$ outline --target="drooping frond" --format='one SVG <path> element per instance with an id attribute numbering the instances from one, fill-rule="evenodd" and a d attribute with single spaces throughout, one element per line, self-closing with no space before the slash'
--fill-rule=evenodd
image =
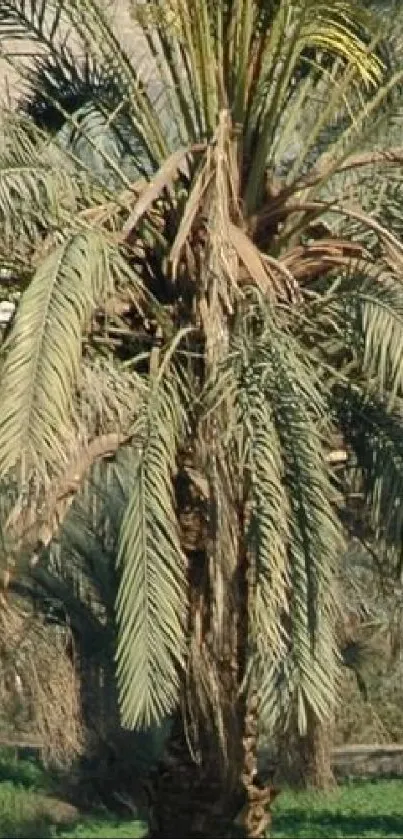
<path id="1" fill-rule="evenodd" d="M 278 359 L 278 389 L 272 396 L 284 458 L 285 480 L 291 507 L 289 556 L 291 589 L 289 614 L 291 659 L 296 672 L 296 698 L 298 698 L 299 724 L 304 730 L 306 709 L 310 706 L 318 717 L 325 717 L 330 710 L 334 694 L 336 665 L 333 632 L 335 605 L 333 599 L 332 584 L 342 543 L 341 532 L 332 502 L 334 496 L 324 460 L 323 439 L 319 429 L 324 415 L 313 416 L 313 407 L 320 406 L 313 376 L 304 394 L 304 383 L 294 378 L 299 367 L 289 355 Z"/>
<path id="2" fill-rule="evenodd" d="M 403 520 L 403 444 L 402 440 L 403 416 L 400 399 L 392 413 L 383 400 L 374 394 L 369 394 L 357 387 L 352 386 L 338 391 L 335 403 L 341 428 L 352 453 L 351 464 L 359 479 L 358 487 L 363 494 L 363 502 L 369 509 L 372 526 L 377 537 L 400 549 L 402 536 Z"/>
<path id="3" fill-rule="evenodd" d="M 276 322 L 266 309 L 253 310 L 249 324 L 234 341 L 232 398 L 237 406 L 239 421 L 238 435 L 244 440 L 241 461 L 248 488 L 246 509 L 249 523 L 247 545 L 252 561 L 251 645 L 259 652 L 259 671 L 263 680 L 262 703 L 268 710 L 275 701 L 275 685 L 280 674 L 288 668 L 290 674 L 289 691 L 298 700 L 301 729 L 305 724 L 307 707 L 323 718 L 329 711 L 333 697 L 337 666 L 333 635 L 334 607 L 332 583 L 343 539 L 334 506 L 334 495 L 325 461 L 324 444 L 328 423 L 326 416 L 327 407 L 322 386 L 313 369 L 290 334 Z"/>
<path id="4" fill-rule="evenodd" d="M 315 317 L 316 329 L 323 329 L 318 342 L 328 364 L 333 366 L 336 379 L 338 375 L 336 371 L 341 359 L 353 369 L 359 378 L 364 377 L 369 391 L 387 399 L 392 403 L 396 396 L 403 392 L 402 368 L 403 344 L 403 293 L 400 280 L 392 274 L 387 265 L 382 272 L 382 264 L 379 260 L 379 279 L 361 275 L 359 265 L 337 283 L 337 287 L 330 291 L 328 295 L 324 294 L 307 306 L 308 317 L 311 322 Z"/>
<path id="5" fill-rule="evenodd" d="M 271 401 L 264 398 L 264 388 L 269 369 L 266 360 L 252 339 L 248 345 L 241 346 L 231 359 L 235 366 L 230 378 L 231 389 L 230 394 L 234 417 L 225 431 L 229 435 L 233 434 L 239 443 L 232 454 L 239 462 L 241 472 L 245 470 L 245 498 L 238 499 L 238 505 L 246 504 L 249 511 L 246 515 L 245 524 L 246 532 L 238 538 L 246 539 L 246 547 L 253 557 L 252 575 L 251 579 L 253 595 L 249 605 L 252 640 L 252 647 L 256 646 L 261 656 L 280 657 L 283 650 L 285 629 L 282 623 L 283 614 L 287 611 L 289 522 L 290 507 L 284 480 L 284 467 L 279 436 L 274 419 Z M 220 371 L 221 388 L 226 382 L 226 376 Z M 231 457 L 231 451 L 228 446 L 227 456 Z"/>
<path id="6" fill-rule="evenodd" d="M 131 727 L 160 721 L 175 708 L 178 699 L 179 671 L 183 664 L 187 594 L 185 558 L 181 547 L 178 524 L 174 508 L 173 483 L 178 446 L 183 441 L 186 425 L 181 398 L 174 375 L 169 372 L 150 382 L 150 389 L 137 423 L 137 432 L 133 442 L 137 449 L 136 463 L 133 469 L 130 493 L 121 528 L 118 561 L 121 577 L 117 601 L 117 615 L 119 630 L 119 641 L 117 653 L 117 670 L 121 693 L 121 710 L 124 724 Z"/>
<path id="7" fill-rule="evenodd" d="M 89 320 L 96 305 L 113 293 L 115 281 L 128 273 L 128 269 L 117 251 L 110 247 L 100 233 L 85 229 L 69 237 L 54 249 L 41 261 L 29 286 L 22 296 L 8 340 L 3 348 L 2 379 L 2 401 L 0 411 L 0 470 L 3 474 L 17 465 L 56 467 L 63 463 L 72 415 L 74 390 L 78 383 L 83 334 L 89 326 Z"/>
<path id="8" fill-rule="evenodd" d="M 363 291 L 358 297 L 358 304 L 361 310 L 362 322 L 362 333 L 364 344 L 363 370 L 370 380 L 375 374 L 378 393 L 382 395 L 389 392 L 393 395 L 397 392 L 402 393 L 403 389 L 402 369 L 403 347 L 403 297 L 400 287 L 388 287 L 386 280 L 385 283 Z"/>
<path id="9" fill-rule="evenodd" d="M 70 521 L 70 508 L 77 509 L 77 502 L 82 513 L 81 530 L 90 540 L 91 529 L 100 529 L 99 523 L 92 522 L 92 516 L 97 509 L 103 465 L 111 460 L 114 464 L 120 448 L 130 441 L 132 428 L 142 404 L 146 387 L 140 376 L 105 358 L 97 357 L 93 359 L 84 357 L 79 389 L 75 397 L 74 436 L 65 447 L 65 461 L 51 480 L 39 483 L 33 493 L 19 483 L 15 471 L 2 480 L 0 517 L 1 537 L 0 564 L 7 574 L 11 567 L 20 574 L 42 564 L 43 553 L 63 537 L 66 521 Z M 123 495 L 120 499 L 122 510 L 118 509 L 118 492 L 113 497 L 116 501 L 113 512 L 116 527 L 126 501 L 125 491 L 121 488 Z M 112 514 L 112 500 L 108 499 L 109 508 Z M 94 474 L 99 476 L 94 485 Z M 105 492 L 109 484 L 105 481 Z M 116 486 L 120 485 L 116 476 Z"/>

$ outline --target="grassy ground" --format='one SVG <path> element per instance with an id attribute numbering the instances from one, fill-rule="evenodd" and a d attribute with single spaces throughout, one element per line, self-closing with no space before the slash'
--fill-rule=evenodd
<path id="1" fill-rule="evenodd" d="M 329 795 L 318 794 L 283 792 L 274 808 L 273 819 L 273 839 L 286 839 L 286 837 L 327 838 L 344 837 L 374 839 L 403 837 L 403 780 L 380 780 L 363 782 L 351 782 L 340 787 Z"/>
<path id="2" fill-rule="evenodd" d="M 283 792 L 276 803 L 273 815 L 273 839 L 284 839 L 294 837 L 318 838 L 348 837 L 356 839 L 392 839 L 403 838 L 403 780 L 381 780 L 374 782 L 349 782 L 328 795 L 303 793 Z M 16 761 L 7 756 L 0 756 L 0 839 L 40 839 L 100 839 L 108 837 L 112 839 L 134 839 L 146 836 L 146 826 L 141 821 L 121 820 L 103 811 L 84 816 L 57 796 L 57 785 L 35 763 L 28 761 Z"/>
<path id="3" fill-rule="evenodd" d="M 96 812 L 85 816 L 58 796 L 57 784 L 33 761 L 17 761 L 4 752 L 0 757 L 0 839 L 58 839 L 107 839 L 135 839 L 146 835 L 146 825 L 140 821 L 119 819 L 104 811 Z"/>

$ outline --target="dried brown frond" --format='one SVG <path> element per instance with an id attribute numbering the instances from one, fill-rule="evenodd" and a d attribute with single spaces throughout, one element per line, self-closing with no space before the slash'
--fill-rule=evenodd
<path id="1" fill-rule="evenodd" d="M 352 265 L 352 261 L 365 258 L 365 249 L 362 245 L 344 240 L 330 239 L 296 246 L 285 254 L 280 263 L 288 268 L 297 282 L 307 280 L 311 282 L 317 277 L 325 276 L 331 270 L 347 268 Z"/>
<path id="2" fill-rule="evenodd" d="M 37 550 L 48 546 L 52 540 L 57 534 L 77 494 L 81 488 L 85 477 L 96 460 L 114 455 L 120 446 L 127 442 L 127 438 L 117 433 L 108 433 L 100 436 L 76 448 L 70 461 L 63 472 L 49 485 L 42 504 L 39 507 L 36 498 L 28 506 L 14 507 L 6 523 L 5 534 L 10 543 L 12 555 L 29 554 L 31 566 L 37 562 Z"/>

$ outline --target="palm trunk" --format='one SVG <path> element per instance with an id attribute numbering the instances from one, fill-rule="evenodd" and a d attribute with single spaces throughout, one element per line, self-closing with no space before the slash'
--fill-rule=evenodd
<path id="1" fill-rule="evenodd" d="M 225 634 L 226 644 L 221 647 L 221 657 L 212 639 L 208 598 L 203 595 L 192 576 L 194 602 L 191 612 L 197 613 L 197 603 L 204 603 L 198 614 L 203 624 L 200 644 L 208 646 L 209 661 L 213 656 L 220 683 L 224 733 L 227 744 L 227 759 L 223 761 L 223 753 L 217 726 L 201 716 L 199 724 L 200 763 L 192 757 L 182 715 L 178 715 L 165 758 L 154 778 L 151 835 L 155 839 L 211 837 L 241 837 L 256 839 L 265 838 L 270 821 L 270 803 L 275 794 L 271 785 L 263 786 L 257 778 L 258 705 L 256 695 L 240 690 L 245 680 L 248 643 L 248 607 L 249 603 L 247 558 L 241 547 L 236 578 L 236 605 L 234 611 L 228 610 Z M 191 617 L 190 633 L 195 632 Z M 198 556 L 197 567 L 201 568 L 201 557 Z"/>
<path id="2" fill-rule="evenodd" d="M 256 771 L 256 717 L 253 701 L 246 715 L 244 732 L 240 750 L 242 757 L 236 773 L 232 770 L 226 777 L 220 770 L 221 758 L 218 745 L 210 742 L 210 752 L 201 765 L 192 760 L 183 727 L 179 719 L 164 763 L 160 765 L 153 783 L 150 835 L 153 839 L 203 839 L 213 839 L 229 837 L 244 837 L 248 839 L 264 839 L 270 824 L 270 804 L 276 793 L 270 785 L 264 786 L 258 782 Z"/>
<path id="3" fill-rule="evenodd" d="M 287 783 L 296 788 L 305 789 L 328 790 L 334 787 L 335 783 L 331 760 L 332 740 L 332 724 L 330 720 L 322 721 L 317 718 L 312 711 L 308 711 L 307 718 L 307 729 L 304 735 L 298 734 L 296 722 L 293 731 L 289 727 L 281 737 L 279 750 L 280 760 L 279 774 Z"/>
<path id="4" fill-rule="evenodd" d="M 242 810 L 236 821 L 242 832 L 241 835 L 250 839 L 260 839 L 266 836 L 271 821 L 270 806 L 274 793 L 271 784 L 265 785 L 259 781 L 257 770 L 258 734 L 258 698 L 249 685 L 249 694 L 241 695 L 238 701 L 238 729 L 241 733 L 240 751 L 241 785 L 244 802 Z M 238 668 L 238 684 L 242 686 L 247 670 L 248 642 L 249 638 L 250 586 L 251 577 L 247 553 L 241 536 L 240 543 L 238 578 L 238 633 L 237 646 Z M 245 533 L 245 524 L 243 520 L 244 510 L 240 509 L 239 534 Z"/>
<path id="5" fill-rule="evenodd" d="M 170 839 L 174 837 L 181 839 L 196 839 L 196 837 L 222 837 L 231 836 L 231 826 L 236 813 L 236 805 L 228 791 L 220 770 L 220 755 L 216 746 L 216 760 L 211 749 L 209 753 L 205 748 L 203 764 L 199 764 L 192 757 L 183 727 L 182 720 L 178 718 L 165 761 L 160 765 L 153 787 L 153 801 L 150 836 L 154 839 Z"/>
<path id="6" fill-rule="evenodd" d="M 330 721 L 320 721 L 312 713 L 308 715 L 308 723 L 306 735 L 301 741 L 301 766 L 305 787 L 320 790 L 329 790 L 335 786 L 335 779 L 332 768 L 331 759 L 332 737 L 332 727 Z"/>

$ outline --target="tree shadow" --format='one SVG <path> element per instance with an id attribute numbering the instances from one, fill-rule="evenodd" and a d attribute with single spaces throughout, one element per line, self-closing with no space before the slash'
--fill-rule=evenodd
<path id="1" fill-rule="evenodd" d="M 55 835 L 55 827 L 51 820 L 39 816 L 33 817 L 10 819 L 1 818 L 0 831 L 0 839 L 54 839 Z"/>
<path id="2" fill-rule="evenodd" d="M 333 812 L 325 809 L 309 813 L 306 809 L 292 809 L 292 812 L 280 812 L 273 814 L 273 837 L 311 837 L 326 837 L 326 839 L 345 837 L 352 839 L 368 836 L 375 837 L 388 837 L 388 839 L 403 839 L 403 817 L 398 815 L 363 815 L 351 813 L 346 814 Z"/>

